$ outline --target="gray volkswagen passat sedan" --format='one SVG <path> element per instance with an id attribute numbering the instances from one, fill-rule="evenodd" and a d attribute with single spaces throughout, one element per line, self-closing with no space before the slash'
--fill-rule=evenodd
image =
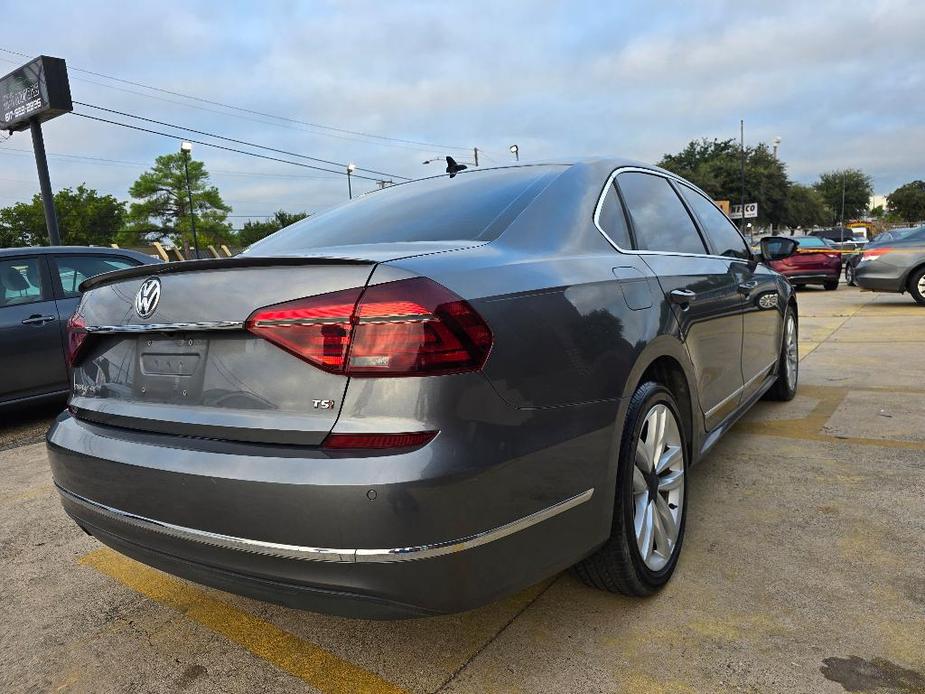
<path id="1" fill-rule="evenodd" d="M 577 574 L 594 587 L 636 595 L 649 595 L 668 581 L 676 565 L 684 533 L 688 471 L 761 395 L 792 399 L 797 383 L 797 306 L 788 281 L 755 259 L 734 226 L 699 190 L 665 171 L 617 159 L 465 171 L 389 187 L 284 229 L 232 259 L 188 262 L 124 271 L 91 281 L 68 333 L 74 380 L 70 405 L 47 434 L 51 463 L 64 508 L 86 531 L 124 554 L 182 577 L 260 599 L 347 616 L 394 617 L 445 613 L 473 608 L 577 564 Z"/>

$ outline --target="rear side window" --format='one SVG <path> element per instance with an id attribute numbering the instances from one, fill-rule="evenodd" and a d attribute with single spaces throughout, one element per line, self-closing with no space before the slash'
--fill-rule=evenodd
<path id="1" fill-rule="evenodd" d="M 746 243 L 726 215 L 701 194 L 682 184 L 680 188 L 685 199 L 692 208 L 712 246 L 715 254 L 735 258 L 748 259 L 750 255 Z"/>
<path id="2" fill-rule="evenodd" d="M 622 249 L 628 249 L 632 247 L 625 216 L 622 204 L 612 183 L 609 183 L 599 208 L 597 222 L 600 228 L 612 242 Z"/>
<path id="3" fill-rule="evenodd" d="M 67 298 L 79 296 L 78 286 L 87 278 L 107 272 L 133 267 L 140 263 L 123 257 L 69 255 L 54 257 L 54 263 L 59 276 L 64 295 Z"/>
<path id="4" fill-rule="evenodd" d="M 704 254 L 706 249 L 692 220 L 681 200 L 666 179 L 659 176 L 641 173 L 630 172 L 619 174 L 616 179 L 632 220 L 638 248 L 642 250 Z"/>
<path id="5" fill-rule="evenodd" d="M 43 284 L 38 257 L 26 258 L 0 259 L 0 307 L 27 304 L 41 301 L 43 297 Z"/>
<path id="6" fill-rule="evenodd" d="M 525 166 L 481 171 L 465 171 L 453 177 L 441 176 L 402 184 L 371 193 L 328 211 L 296 223 L 254 244 L 247 252 L 263 255 L 296 252 L 308 249 L 359 244 L 462 240 L 492 240 L 556 177 L 567 167 L 555 166 Z"/>

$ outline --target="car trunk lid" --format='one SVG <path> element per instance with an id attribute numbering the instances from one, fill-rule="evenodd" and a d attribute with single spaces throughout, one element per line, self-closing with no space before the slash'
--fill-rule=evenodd
<path id="1" fill-rule="evenodd" d="M 318 445 L 334 426 L 348 379 L 344 375 L 320 370 L 244 328 L 246 319 L 259 308 L 304 297 L 364 287 L 376 263 L 372 260 L 349 258 L 238 258 L 212 261 L 194 261 L 120 271 L 84 282 L 85 294 L 78 313 L 89 337 L 72 372 L 71 410 L 79 417 L 119 427 L 223 440 Z M 156 301 L 149 292 L 139 303 L 139 292 L 148 279 L 159 285 Z"/>

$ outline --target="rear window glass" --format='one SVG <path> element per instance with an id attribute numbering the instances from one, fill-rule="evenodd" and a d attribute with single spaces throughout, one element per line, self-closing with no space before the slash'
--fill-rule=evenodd
<path id="1" fill-rule="evenodd" d="M 332 246 L 402 242 L 465 240 L 492 240 L 565 168 L 549 166 L 526 166 L 482 171 L 465 171 L 453 177 L 440 176 L 386 188 L 294 224 L 254 244 L 247 251 L 263 254 L 285 253 Z"/>

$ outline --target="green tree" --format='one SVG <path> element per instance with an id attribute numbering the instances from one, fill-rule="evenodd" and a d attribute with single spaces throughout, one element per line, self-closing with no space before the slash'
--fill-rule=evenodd
<path id="1" fill-rule="evenodd" d="M 689 180 L 714 198 L 728 200 L 733 204 L 738 204 L 741 198 L 741 153 L 739 145 L 734 139 L 716 140 L 701 139 L 690 142 L 680 153 L 664 155 L 659 165 Z M 774 157 L 770 147 L 762 142 L 753 147 L 745 147 L 745 192 L 746 202 L 757 202 L 759 214 L 757 221 L 758 225 L 770 224 L 782 224 L 787 214 L 787 199 L 789 184 L 784 165 Z"/>
<path id="2" fill-rule="evenodd" d="M 76 189 L 64 188 L 55 193 L 54 198 L 62 241 L 66 245 L 109 245 L 115 241 L 118 233 L 123 226 L 126 214 L 125 203 L 108 194 L 102 195 L 95 190 L 87 188 L 85 184 L 80 184 Z M 48 245 L 48 236 L 41 196 L 37 194 L 27 203 L 21 202 L 0 210 L 0 247 Z"/>
<path id="3" fill-rule="evenodd" d="M 877 205 L 879 206 L 872 207 L 870 211 L 870 216 L 877 220 L 883 219 L 886 214 L 883 205 Z"/>
<path id="4" fill-rule="evenodd" d="M 831 214 L 830 223 L 846 222 L 860 217 L 867 212 L 873 191 L 871 178 L 858 169 L 846 169 L 828 172 L 821 174 L 818 182 L 814 184 L 814 188 L 820 193 Z M 843 189 L 844 191 L 844 219 L 842 219 L 842 209 Z"/>
<path id="5" fill-rule="evenodd" d="M 916 180 L 899 187 L 887 197 L 887 204 L 890 212 L 909 225 L 925 219 L 925 181 Z"/>
<path id="6" fill-rule="evenodd" d="M 794 183 L 789 188 L 786 204 L 786 212 L 782 223 L 790 227 L 810 227 L 824 224 L 831 219 L 831 212 L 827 208 L 821 195 L 812 187 Z"/>
<path id="7" fill-rule="evenodd" d="M 189 210 L 186 174 L 184 168 L 184 154 L 178 152 L 157 157 L 153 168 L 143 174 L 130 186 L 129 193 L 134 200 L 129 207 L 129 222 L 119 239 L 127 244 L 152 241 L 165 236 L 188 251 L 193 239 Z M 226 218 L 231 209 L 222 199 L 218 189 L 209 183 L 209 175 L 202 161 L 190 159 L 188 163 L 196 228 L 200 248 L 210 244 L 226 242 L 231 238 L 232 230 Z"/>
<path id="8" fill-rule="evenodd" d="M 239 245 L 247 246 L 285 227 L 309 216 L 307 212 L 290 213 L 279 209 L 271 218 L 265 221 L 249 221 L 245 223 L 242 229 L 237 232 L 236 240 Z"/>

